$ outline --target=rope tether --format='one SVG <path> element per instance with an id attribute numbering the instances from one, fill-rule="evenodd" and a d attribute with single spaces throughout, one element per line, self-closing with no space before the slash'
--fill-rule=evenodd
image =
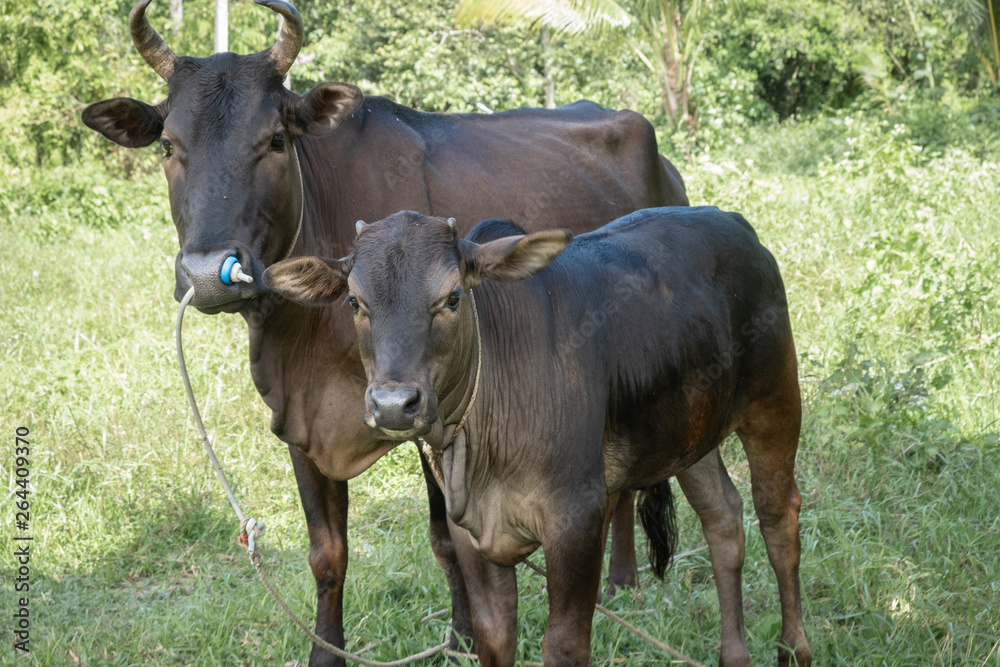
<path id="1" fill-rule="evenodd" d="M 176 337 L 178 360 L 189 403 L 205 449 L 230 502 L 240 522 L 240 543 L 245 546 L 260 579 L 271 596 L 298 626 L 320 647 L 344 659 L 371 667 L 394 667 L 408 664 L 446 650 L 450 647 L 447 641 L 423 652 L 400 660 L 389 662 L 373 661 L 345 651 L 325 641 L 303 622 L 290 608 L 267 577 L 264 568 L 264 563 L 259 551 L 255 547 L 255 539 L 262 536 L 265 524 L 243 514 L 210 442 L 195 399 L 186 367 L 182 343 L 182 326 L 185 309 L 193 297 L 195 290 L 191 287 L 181 302 L 176 324 Z"/>

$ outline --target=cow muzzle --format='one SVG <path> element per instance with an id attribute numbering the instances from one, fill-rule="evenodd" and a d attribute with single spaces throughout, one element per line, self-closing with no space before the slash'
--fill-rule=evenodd
<path id="1" fill-rule="evenodd" d="M 388 383 L 377 387 L 369 386 L 365 402 L 365 423 L 371 427 L 378 429 L 390 437 L 403 440 L 425 435 L 436 420 L 436 407 L 433 400 L 429 400 L 427 393 L 415 385 L 396 383 Z"/>
<path id="2" fill-rule="evenodd" d="M 178 254 L 175 267 L 176 279 L 175 299 L 181 300 L 191 286 L 196 290 L 190 305 L 209 313 L 240 311 L 248 301 L 261 293 L 260 271 L 252 253 L 242 248 L 231 248 L 209 252 L 196 252 L 183 250 Z"/>

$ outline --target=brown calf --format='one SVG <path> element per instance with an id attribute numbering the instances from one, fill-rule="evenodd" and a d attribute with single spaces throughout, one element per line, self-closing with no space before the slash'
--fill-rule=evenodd
<path id="1" fill-rule="evenodd" d="M 406 211 L 361 229 L 353 252 L 344 259 L 295 258 L 270 267 L 263 277 L 271 288 L 304 305 L 328 305 L 346 299 L 352 310 L 367 381 L 364 421 L 397 441 L 420 438 L 434 451 L 460 564 L 466 575 L 478 652 L 484 666 L 514 663 L 517 593 L 513 566 L 541 545 L 546 552 L 550 614 L 543 647 L 545 665 L 589 665 L 590 631 L 601 566 L 602 530 L 610 493 L 646 489 L 640 511 L 660 573 L 669 554 L 660 482 L 676 474 L 702 522 L 717 579 L 722 617 L 722 665 L 750 664 L 742 624 L 741 571 L 744 553 L 741 500 L 712 451 L 734 430 L 740 437 L 751 466 L 753 500 L 779 589 L 783 617 L 779 664 L 812 662 L 803 627 L 799 586 L 799 495 L 793 473 L 800 426 L 800 402 L 796 360 L 783 284 L 775 261 L 743 217 L 713 208 L 666 208 L 641 210 L 572 240 L 565 230 L 510 236 L 480 244 L 457 237 L 454 224 Z"/>

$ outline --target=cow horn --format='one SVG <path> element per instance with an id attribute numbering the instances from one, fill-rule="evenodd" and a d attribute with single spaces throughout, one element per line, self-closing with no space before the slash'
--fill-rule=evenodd
<path id="1" fill-rule="evenodd" d="M 447 222 L 452 231 L 456 231 L 457 229 L 457 222 L 455 218 L 450 216 L 447 220 Z"/>
<path id="2" fill-rule="evenodd" d="M 362 231 L 366 226 L 366 223 L 362 220 L 358 220 L 356 223 L 356 231 L 357 235 L 360 235 Z"/>
<path id="3" fill-rule="evenodd" d="M 277 42 L 269 51 L 269 58 L 274 62 L 279 76 L 285 76 L 295 61 L 303 42 L 304 31 L 302 18 L 296 9 L 290 4 L 281 0 L 254 0 L 256 4 L 264 6 L 279 14 L 284 18 Z"/>
<path id="4" fill-rule="evenodd" d="M 132 40 L 138 52 L 156 73 L 167 82 L 173 74 L 176 55 L 152 27 L 145 15 L 145 10 L 152 0 L 141 0 L 132 9 L 129 16 L 129 27 Z"/>

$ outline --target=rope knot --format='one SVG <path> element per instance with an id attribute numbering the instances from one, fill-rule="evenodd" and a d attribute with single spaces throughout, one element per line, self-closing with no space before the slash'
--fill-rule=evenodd
<path id="1" fill-rule="evenodd" d="M 257 522 L 253 517 L 247 516 L 242 519 L 240 529 L 240 534 L 237 541 L 242 546 L 247 549 L 248 554 L 252 557 L 255 552 L 255 540 L 263 536 L 265 529 L 265 524 L 262 522 Z"/>

